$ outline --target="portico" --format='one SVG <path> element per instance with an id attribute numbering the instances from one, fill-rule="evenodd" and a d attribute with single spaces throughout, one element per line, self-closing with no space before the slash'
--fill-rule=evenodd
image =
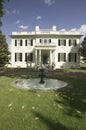
<path id="1" fill-rule="evenodd" d="M 35 64 L 41 66 L 42 64 L 46 65 L 47 64 L 51 66 L 53 65 L 51 64 L 55 62 L 55 50 L 53 49 L 48 50 L 50 49 L 46 49 L 46 50 L 42 48 L 43 49 L 35 49 Z"/>

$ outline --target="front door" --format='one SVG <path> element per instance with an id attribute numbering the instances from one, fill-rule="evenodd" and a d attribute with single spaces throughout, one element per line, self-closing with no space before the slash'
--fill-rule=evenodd
<path id="1" fill-rule="evenodd" d="M 43 55 L 43 64 L 47 64 L 48 62 L 48 55 Z"/>

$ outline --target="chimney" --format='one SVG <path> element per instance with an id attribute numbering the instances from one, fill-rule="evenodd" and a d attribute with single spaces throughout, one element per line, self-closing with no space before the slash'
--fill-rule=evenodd
<path id="1" fill-rule="evenodd" d="M 40 30 L 39 26 L 36 26 L 35 29 L 35 31 L 39 31 Z"/>
<path id="2" fill-rule="evenodd" d="M 56 26 L 52 26 L 52 30 L 55 31 L 56 31 Z"/>

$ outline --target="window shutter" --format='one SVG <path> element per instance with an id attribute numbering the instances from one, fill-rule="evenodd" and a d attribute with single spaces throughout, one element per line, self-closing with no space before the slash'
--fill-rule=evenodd
<path id="1" fill-rule="evenodd" d="M 27 40 L 25 40 L 25 46 L 27 46 Z"/>
<path id="2" fill-rule="evenodd" d="M 64 46 L 66 46 L 66 40 L 64 40 Z"/>
<path id="3" fill-rule="evenodd" d="M 64 61 L 66 61 L 66 53 L 64 53 Z"/>
<path id="4" fill-rule="evenodd" d="M 17 60 L 17 53 L 15 53 L 15 63 Z"/>
<path id="5" fill-rule="evenodd" d="M 77 62 L 77 53 L 74 53 L 74 61 Z"/>
<path id="6" fill-rule="evenodd" d="M 20 61 L 22 61 L 22 53 L 20 53 Z"/>
<path id="7" fill-rule="evenodd" d="M 20 40 L 20 46 L 22 46 L 22 40 Z"/>
<path id="8" fill-rule="evenodd" d="M 49 39 L 49 43 L 51 43 L 51 39 Z"/>
<path id="9" fill-rule="evenodd" d="M 71 54 L 70 52 L 68 58 L 69 56 L 69 62 L 71 62 Z"/>
<path id="10" fill-rule="evenodd" d="M 31 63 L 33 60 L 33 53 L 31 53 Z"/>
<path id="11" fill-rule="evenodd" d="M 25 61 L 27 61 L 27 53 L 25 53 Z"/>
<path id="12" fill-rule="evenodd" d="M 15 46 L 17 46 L 17 40 L 15 40 Z"/>
<path id="13" fill-rule="evenodd" d="M 33 46 L 33 39 L 31 39 L 31 46 Z"/>
<path id="14" fill-rule="evenodd" d="M 71 46 L 71 40 L 69 40 L 69 46 Z"/>
<path id="15" fill-rule="evenodd" d="M 74 42 L 74 46 L 78 45 L 77 44 L 75 39 Z"/>
<path id="16" fill-rule="evenodd" d="M 60 62 L 60 53 L 58 53 L 58 62 Z"/>
<path id="17" fill-rule="evenodd" d="M 60 46 L 60 40 L 58 40 L 58 46 Z"/>

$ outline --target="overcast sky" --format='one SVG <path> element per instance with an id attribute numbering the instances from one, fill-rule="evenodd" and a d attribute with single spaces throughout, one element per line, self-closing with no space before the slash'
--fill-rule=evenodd
<path id="1" fill-rule="evenodd" d="M 4 7 L 6 14 L 2 19 L 3 23 L 2 30 L 5 35 L 6 35 L 7 41 L 10 45 L 10 39 L 8 35 L 9 35 L 14 31 L 34 31 L 35 26 L 39 25 L 41 29 L 48 29 L 52 28 L 53 25 L 55 25 L 57 26 L 57 30 L 66 29 L 66 30 L 77 29 L 81 31 L 81 33 L 84 33 L 85 35 L 86 29 L 86 0 L 10 0 L 10 2 L 6 2 L 4 3 Z"/>

